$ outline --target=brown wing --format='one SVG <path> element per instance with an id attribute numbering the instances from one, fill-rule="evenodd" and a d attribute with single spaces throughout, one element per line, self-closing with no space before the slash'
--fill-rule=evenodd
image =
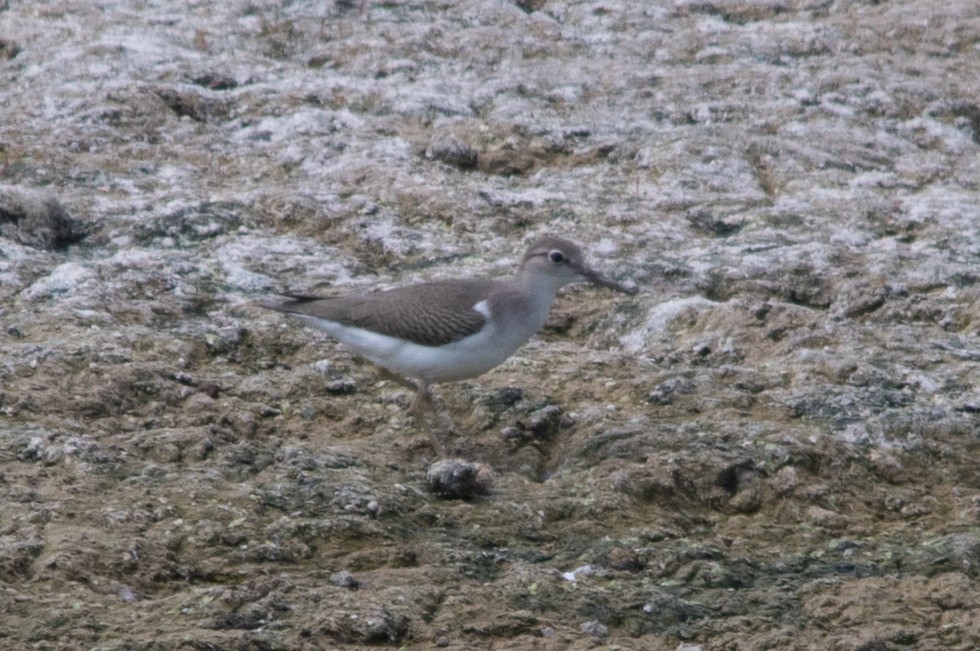
<path id="1" fill-rule="evenodd" d="M 482 328 L 486 320 L 484 316 L 472 308 L 486 296 L 496 282 L 491 280 L 476 279 L 464 281 L 435 281 L 359 296 L 328 298 L 294 295 L 286 295 L 290 300 L 264 306 L 283 312 L 324 319 L 429 346 L 445 345 L 474 334 Z"/>

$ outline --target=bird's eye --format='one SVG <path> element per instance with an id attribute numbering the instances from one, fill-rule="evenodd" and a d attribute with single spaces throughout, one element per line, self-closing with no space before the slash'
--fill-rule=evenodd
<path id="1" fill-rule="evenodd" d="M 559 264 L 565 262 L 565 257 L 562 251 L 554 250 L 549 253 L 549 258 L 551 262 L 555 264 Z"/>

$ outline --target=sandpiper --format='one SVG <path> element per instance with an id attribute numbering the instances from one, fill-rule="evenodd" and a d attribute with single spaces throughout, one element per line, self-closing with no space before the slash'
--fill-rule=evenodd
<path id="1" fill-rule="evenodd" d="M 432 281 L 362 295 L 331 297 L 285 294 L 280 298 L 259 302 L 261 306 L 290 315 L 326 332 L 352 350 L 391 373 L 418 392 L 411 411 L 418 416 L 417 408 L 431 403 L 430 384 L 475 378 L 502 363 L 544 325 L 558 289 L 570 283 L 584 281 L 631 295 L 638 291 L 606 278 L 587 265 L 579 247 L 567 240 L 550 235 L 536 239 L 528 248 L 515 275 L 508 279 L 473 278 Z"/>

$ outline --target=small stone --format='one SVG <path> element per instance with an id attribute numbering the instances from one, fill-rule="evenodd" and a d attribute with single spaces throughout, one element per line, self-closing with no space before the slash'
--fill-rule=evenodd
<path id="1" fill-rule="evenodd" d="M 327 394 L 336 395 L 349 395 L 357 392 L 357 388 L 356 383 L 349 377 L 329 382 L 326 387 Z"/>
<path id="2" fill-rule="evenodd" d="M 196 383 L 194 379 L 190 374 L 182 372 L 178 372 L 173 375 L 174 380 L 181 384 L 188 386 L 194 386 Z"/>
<path id="3" fill-rule="evenodd" d="M 576 568 L 570 571 L 564 572 L 562 574 L 562 578 L 567 581 L 572 583 L 576 582 L 579 576 L 585 576 L 593 574 L 594 570 L 593 565 L 587 564 Z"/>
<path id="4" fill-rule="evenodd" d="M 772 305 L 768 301 L 757 306 L 752 309 L 752 315 L 757 319 L 761 321 L 765 320 L 766 316 L 772 311 Z"/>
<path id="5" fill-rule="evenodd" d="M 328 378 L 332 378 L 336 376 L 336 372 L 330 361 L 326 359 L 315 361 L 311 366 L 316 373 Z"/>
<path id="6" fill-rule="evenodd" d="M 815 524 L 819 526 L 834 529 L 843 528 L 847 523 L 847 517 L 830 510 L 815 506 L 812 506 L 807 509 L 806 514 L 809 519 Z"/>
<path id="7" fill-rule="evenodd" d="M 691 394 L 697 391 L 697 385 L 690 380 L 680 377 L 675 377 L 666 380 L 659 385 L 650 392 L 647 399 L 648 402 L 655 405 L 668 405 L 672 404 L 676 395 Z"/>
<path id="8" fill-rule="evenodd" d="M 871 313 L 882 307 L 890 296 L 890 288 L 878 278 L 869 283 L 867 278 L 863 278 L 859 281 L 853 281 L 845 283 L 839 288 L 830 309 L 830 316 L 835 319 L 858 318 Z"/>
<path id="9" fill-rule="evenodd" d="M 504 427 L 500 432 L 500 435 L 503 440 L 515 444 L 522 444 L 526 442 L 527 438 L 523 429 L 512 425 Z"/>
<path id="10" fill-rule="evenodd" d="M 340 587 L 347 588 L 353 590 L 359 588 L 360 583 L 349 571 L 341 571 L 331 574 L 330 579 L 331 583 Z"/>
<path id="11" fill-rule="evenodd" d="M 610 550 L 607 556 L 608 566 L 614 569 L 634 572 L 642 570 L 645 564 L 643 560 L 635 550 L 617 547 Z"/>
<path id="12" fill-rule="evenodd" d="M 704 343 L 700 343 L 692 348 L 692 353 L 700 357 L 706 357 L 711 354 L 712 350 L 708 344 Z"/>
<path id="13" fill-rule="evenodd" d="M 238 84 L 234 78 L 214 72 L 207 72 L 191 79 L 194 84 L 213 90 L 228 90 L 236 88 Z"/>
<path id="14" fill-rule="evenodd" d="M 608 636 L 608 629 L 605 625 L 593 620 L 582 623 L 580 629 L 582 632 L 597 638 L 604 638 Z"/>
<path id="15" fill-rule="evenodd" d="M 847 538 L 841 538 L 831 542 L 828 547 L 831 551 L 840 552 L 845 552 L 862 546 L 861 543 Z"/>
<path id="16" fill-rule="evenodd" d="M 614 489 L 621 494 L 630 495 L 636 494 L 637 490 L 637 486 L 636 482 L 632 476 L 628 471 L 620 469 L 613 472 L 610 476 L 611 483 Z"/>
<path id="17" fill-rule="evenodd" d="M 51 446 L 46 448 L 42 460 L 42 464 L 46 466 L 53 466 L 63 461 L 65 454 L 64 449 L 60 447 Z"/>
<path id="18" fill-rule="evenodd" d="M 0 237 L 5 237 L 25 246 L 48 251 L 63 250 L 84 238 L 87 233 L 81 221 L 72 217 L 56 197 L 28 189 L 22 189 L 14 186 L 0 185 Z"/>
<path id="19" fill-rule="evenodd" d="M 0 39 L 0 59 L 13 59 L 20 53 L 22 49 L 20 45 L 12 40 L 4 39 Z M 4 2 L 0 4 L 0 9 L 6 9 L 8 3 Z"/>
<path id="20" fill-rule="evenodd" d="M 468 500 L 480 495 L 487 494 L 491 489 L 494 477 L 492 469 L 487 465 L 469 462 L 459 459 L 446 459 L 434 463 L 428 468 L 427 479 L 430 487 L 436 495 L 444 498 Z"/>
<path id="21" fill-rule="evenodd" d="M 783 466 L 774 476 L 770 481 L 770 484 L 777 493 L 781 495 L 785 495 L 790 493 L 796 488 L 799 483 L 799 475 L 795 467 L 791 466 Z"/>
<path id="22" fill-rule="evenodd" d="M 558 433 L 561 421 L 562 411 L 559 407 L 552 405 L 548 405 L 531 413 L 528 424 L 528 429 L 536 440 L 551 440 Z"/>
<path id="23" fill-rule="evenodd" d="M 425 152 L 427 158 L 441 161 L 460 169 L 472 169 L 477 165 L 478 153 L 472 148 L 454 137 L 445 135 L 440 135 L 433 138 Z"/>
<path id="24" fill-rule="evenodd" d="M 213 382 L 203 382 L 199 387 L 200 391 L 212 399 L 217 399 L 219 396 L 221 390 L 219 385 Z"/>
<path id="25" fill-rule="evenodd" d="M 495 400 L 505 407 L 509 407 L 512 406 L 524 398 L 523 390 L 518 387 L 504 387 L 495 391 L 494 396 Z"/>
<path id="26" fill-rule="evenodd" d="M 130 587 L 123 585 L 119 585 L 116 589 L 116 593 L 119 598 L 128 603 L 139 601 L 139 597 Z"/>

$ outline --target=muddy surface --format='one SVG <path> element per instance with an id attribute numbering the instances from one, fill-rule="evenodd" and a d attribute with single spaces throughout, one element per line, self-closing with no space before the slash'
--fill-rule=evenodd
<path id="1" fill-rule="evenodd" d="M 586 649 L 895 651 L 980 648 L 980 11 L 973 0 L 932 1 L 420 2 L 11 2 L 0 2 L 0 643 L 3 649 Z M 546 329 L 500 368 L 472 381 L 437 387 L 460 432 L 445 445 L 480 488 L 468 500 L 433 485 L 435 450 L 407 410 L 413 394 L 319 334 L 254 305 L 274 291 L 343 293 L 455 275 L 510 274 L 528 240 L 547 231 L 583 243 L 597 269 L 642 288 L 634 298 L 579 285 L 562 290 Z"/>

